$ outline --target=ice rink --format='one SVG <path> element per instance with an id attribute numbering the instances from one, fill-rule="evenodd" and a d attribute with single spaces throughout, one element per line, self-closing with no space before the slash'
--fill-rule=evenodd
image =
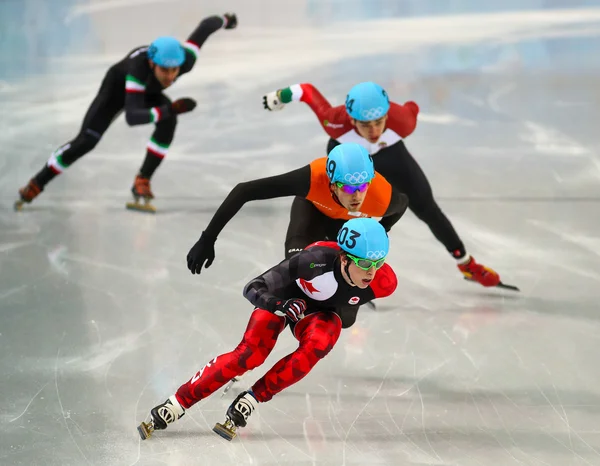
<path id="1" fill-rule="evenodd" d="M 319 466 L 422 465 L 599 465 L 600 461 L 600 162 L 599 152 L 600 2 L 589 0 L 254 0 L 205 1 L 179 0 L 3 0 L 0 9 L 0 465 L 125 466 L 192 465 Z M 416 101 L 421 109 L 417 129 L 405 143 L 427 174 L 438 202 L 475 258 L 498 271 L 505 282 L 520 286 L 521 293 L 491 290 L 464 281 L 444 248 L 410 211 L 392 230 L 390 263 L 399 277 L 399 289 L 375 310 L 362 308 L 356 325 L 345 331 L 333 351 L 305 379 L 260 407 L 240 436 L 229 444 L 211 431 L 222 420 L 235 390 L 201 401 L 173 426 L 142 443 L 135 426 L 215 355 L 232 350 L 240 340 L 252 307 L 242 296 L 242 285 L 281 259 L 291 198 L 247 204 L 218 237 L 215 263 L 198 277 L 189 274 L 184 257 L 235 183 L 297 168 L 324 154 L 327 138 L 307 105 L 294 103 L 278 114 L 262 110 L 262 94 L 298 82 L 312 82 L 337 106 L 351 86 L 367 79 L 381 83 L 395 102 Z M 215 33 L 204 45 L 195 68 L 166 92 L 172 98 L 191 96 L 200 102 L 194 112 L 180 117 L 174 144 L 152 181 L 158 212 L 155 216 L 125 210 L 131 184 L 144 156 L 152 126 L 127 127 L 121 116 L 94 150 L 49 184 L 38 199 L 18 213 L 12 211 L 17 192 L 43 165 L 53 150 L 73 138 L 107 68 L 135 47 L 167 33 L 185 39 L 203 17 L 228 11 L 238 13 L 239 28 Z M 286 330 L 265 365 L 244 377 L 237 388 L 246 388 L 297 344 Z"/>

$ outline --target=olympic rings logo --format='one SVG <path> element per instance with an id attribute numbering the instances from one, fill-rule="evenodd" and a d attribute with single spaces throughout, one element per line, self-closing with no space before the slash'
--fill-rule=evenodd
<path id="1" fill-rule="evenodd" d="M 360 184 L 365 182 L 369 180 L 370 179 L 368 173 L 365 171 L 361 171 L 363 172 L 346 173 L 343 180 L 349 184 Z"/>
<path id="2" fill-rule="evenodd" d="M 366 110 L 362 110 L 361 113 L 361 117 L 366 121 L 370 121 L 378 119 L 385 115 L 385 113 L 384 108 L 380 106 L 380 107 L 373 108 Z"/>
<path id="3" fill-rule="evenodd" d="M 385 251 L 378 250 L 380 251 L 368 251 L 366 255 L 367 256 L 366 259 L 377 260 L 381 259 L 382 258 L 386 256 Z"/>

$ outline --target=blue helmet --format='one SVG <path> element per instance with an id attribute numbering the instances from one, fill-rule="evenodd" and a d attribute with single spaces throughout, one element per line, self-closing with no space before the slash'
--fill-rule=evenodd
<path id="1" fill-rule="evenodd" d="M 176 38 L 169 36 L 162 36 L 153 41 L 148 48 L 147 55 L 149 59 L 159 66 L 167 68 L 172 68 L 181 66 L 185 60 L 185 53 L 184 49 L 180 43 Z"/>
<path id="2" fill-rule="evenodd" d="M 372 158 L 366 149 L 361 145 L 354 143 L 342 143 L 333 148 L 327 157 L 326 166 L 327 173 L 331 183 L 340 182 L 346 184 L 352 184 L 356 185 L 371 181 L 375 175 L 374 165 Z"/>
<path id="3" fill-rule="evenodd" d="M 344 223 L 338 234 L 337 242 L 341 249 L 354 256 L 363 259 L 378 260 L 386 257 L 389 251 L 389 239 L 383 226 L 375 218 L 355 218 Z"/>
<path id="4" fill-rule="evenodd" d="M 386 115 L 390 107 L 389 99 L 385 90 L 377 84 L 372 82 L 364 82 L 356 85 L 350 90 L 347 96 L 345 105 L 347 112 L 351 118 L 361 121 L 369 121 L 376 120 Z"/>

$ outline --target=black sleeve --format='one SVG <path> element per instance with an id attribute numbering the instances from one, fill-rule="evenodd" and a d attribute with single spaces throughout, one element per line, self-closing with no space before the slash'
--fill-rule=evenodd
<path id="1" fill-rule="evenodd" d="M 146 48 L 134 52 L 127 60 L 127 69 L 125 83 L 125 117 L 127 124 L 131 126 L 157 122 L 171 116 L 171 110 L 170 105 L 163 105 L 151 108 L 147 106 L 145 100 L 146 84 L 151 73 L 147 60 Z"/>
<path id="2" fill-rule="evenodd" d="M 250 301 L 254 306 L 267 310 L 271 312 L 275 312 L 281 302 L 293 297 L 282 295 L 282 291 L 287 289 L 291 285 L 299 278 L 307 280 L 311 280 L 318 275 L 324 273 L 324 268 L 310 267 L 310 263 L 321 262 L 319 253 L 309 250 L 305 250 L 280 263 L 249 282 L 244 288 L 244 297 Z M 297 296 L 300 297 L 300 291 Z"/>
<path id="3" fill-rule="evenodd" d="M 198 26 L 188 38 L 184 45 L 186 52 L 186 59 L 183 65 L 181 66 L 179 75 L 189 72 L 193 67 L 196 61 L 198 52 L 210 35 L 212 34 L 224 26 L 225 22 L 224 18 L 220 16 L 211 16 L 202 20 Z"/>
<path id="4" fill-rule="evenodd" d="M 163 105 L 151 108 L 146 105 L 144 93 L 131 93 L 127 92 L 125 100 L 125 118 L 128 125 L 133 126 L 150 123 L 154 123 L 172 116 L 170 105 Z"/>
<path id="5" fill-rule="evenodd" d="M 409 201 L 407 195 L 398 191 L 396 188 L 392 187 L 392 192 L 389 206 L 380 222 L 381 225 L 385 227 L 386 232 L 389 232 L 393 225 L 403 216 L 407 209 Z"/>
<path id="6" fill-rule="evenodd" d="M 205 231 L 206 235 L 216 238 L 224 227 L 230 221 L 246 202 L 255 200 L 268 199 L 291 196 L 298 196 L 305 197 L 309 193 L 311 176 L 310 164 L 298 169 L 290 172 L 275 176 L 240 183 L 236 185 L 223 202 L 216 212 Z"/>

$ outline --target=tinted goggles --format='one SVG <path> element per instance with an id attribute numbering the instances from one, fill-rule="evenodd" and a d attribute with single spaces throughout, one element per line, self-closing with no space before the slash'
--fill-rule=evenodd
<path id="1" fill-rule="evenodd" d="M 346 193 L 349 194 L 353 194 L 358 191 L 362 193 L 363 192 L 365 192 L 370 184 L 370 182 L 363 183 L 358 185 L 344 184 L 340 182 L 335 182 L 336 186 L 341 189 Z"/>

